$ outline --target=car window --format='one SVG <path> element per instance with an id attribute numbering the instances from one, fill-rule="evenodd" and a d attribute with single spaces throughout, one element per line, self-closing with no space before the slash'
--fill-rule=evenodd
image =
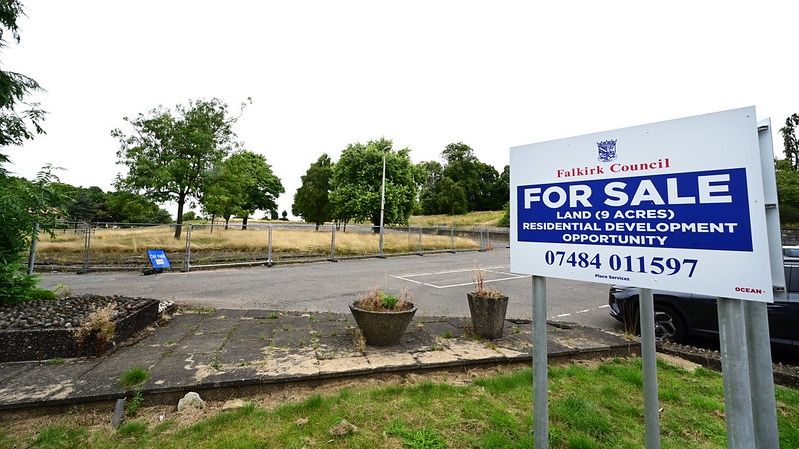
<path id="1" fill-rule="evenodd" d="M 799 248 L 789 248 L 783 247 L 783 255 L 789 257 L 799 257 Z"/>
<path id="2" fill-rule="evenodd" d="M 791 301 L 799 301 L 799 265 L 785 265 L 785 275 L 786 285 L 788 289 L 788 292 L 794 295 L 791 299 Z"/>

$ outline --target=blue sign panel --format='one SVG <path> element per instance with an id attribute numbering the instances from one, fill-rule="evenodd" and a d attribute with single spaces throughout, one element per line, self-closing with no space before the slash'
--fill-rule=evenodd
<path id="1" fill-rule="evenodd" d="M 171 268 L 170 263 L 164 251 L 165 250 L 147 250 L 147 252 L 153 267 L 162 269 L 167 268 Z"/>
<path id="2" fill-rule="evenodd" d="M 517 241 L 526 242 L 555 243 L 737 251 L 752 251 L 752 235 L 745 168 L 668 174 L 517 186 Z"/>

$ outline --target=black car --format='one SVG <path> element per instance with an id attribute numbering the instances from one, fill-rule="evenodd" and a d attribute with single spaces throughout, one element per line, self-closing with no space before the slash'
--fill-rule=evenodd
<path id="1" fill-rule="evenodd" d="M 711 337 L 717 340 L 719 331 L 716 298 L 708 296 L 657 290 L 653 290 L 655 317 L 655 334 L 657 339 L 664 339 L 679 342 L 685 341 L 689 337 Z M 767 304 L 770 336 L 773 349 L 795 353 L 799 353 L 799 264 L 785 264 L 785 279 L 788 292 L 787 299 L 775 298 L 774 302 Z M 638 334 L 639 312 L 639 288 L 614 285 L 610 287 L 609 297 L 610 315 L 623 323 L 628 331 Z"/>

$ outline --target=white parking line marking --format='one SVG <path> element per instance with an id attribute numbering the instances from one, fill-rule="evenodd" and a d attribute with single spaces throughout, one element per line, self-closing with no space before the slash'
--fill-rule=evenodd
<path id="1" fill-rule="evenodd" d="M 556 318 L 561 318 L 584 313 L 589 313 L 593 311 L 594 310 L 598 310 L 600 309 L 609 307 L 609 305 L 601 305 L 603 306 L 598 306 L 594 309 L 586 309 L 577 311 L 573 313 L 567 313 L 556 315 L 550 317 L 548 317 L 553 319 Z"/>
<path id="2" fill-rule="evenodd" d="M 470 267 L 469 269 L 463 269 L 447 270 L 435 272 L 418 273 L 399 275 L 391 275 L 393 278 L 438 289 L 455 288 L 473 285 L 473 281 L 467 282 L 463 282 L 448 284 L 444 284 L 421 281 L 413 278 L 436 276 L 441 276 L 475 271 Z M 485 273 L 489 273 L 504 276 L 496 279 L 486 279 L 484 283 L 492 283 L 528 277 L 525 275 L 514 274 L 507 271 L 508 265 L 496 266 L 481 268 Z"/>

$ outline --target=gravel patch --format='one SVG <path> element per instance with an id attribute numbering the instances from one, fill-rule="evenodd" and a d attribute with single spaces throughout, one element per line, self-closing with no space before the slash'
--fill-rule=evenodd
<path id="1" fill-rule="evenodd" d="M 123 318 L 147 305 L 150 299 L 114 296 L 84 295 L 77 297 L 70 297 L 53 300 L 32 301 L 14 305 L 0 305 L 0 330 L 22 330 L 63 328 L 67 329 L 79 327 L 88 320 L 89 315 L 93 312 L 104 308 L 109 304 L 115 304 L 112 322 Z"/>
<path id="2" fill-rule="evenodd" d="M 664 341 L 658 343 L 658 352 L 664 353 L 679 357 L 701 365 L 706 368 L 721 371 L 721 354 L 719 350 L 711 346 L 706 342 L 700 342 L 703 346 L 695 346 Z M 793 388 L 799 388 L 799 361 L 796 354 L 776 353 L 772 354 L 774 383 Z"/>

